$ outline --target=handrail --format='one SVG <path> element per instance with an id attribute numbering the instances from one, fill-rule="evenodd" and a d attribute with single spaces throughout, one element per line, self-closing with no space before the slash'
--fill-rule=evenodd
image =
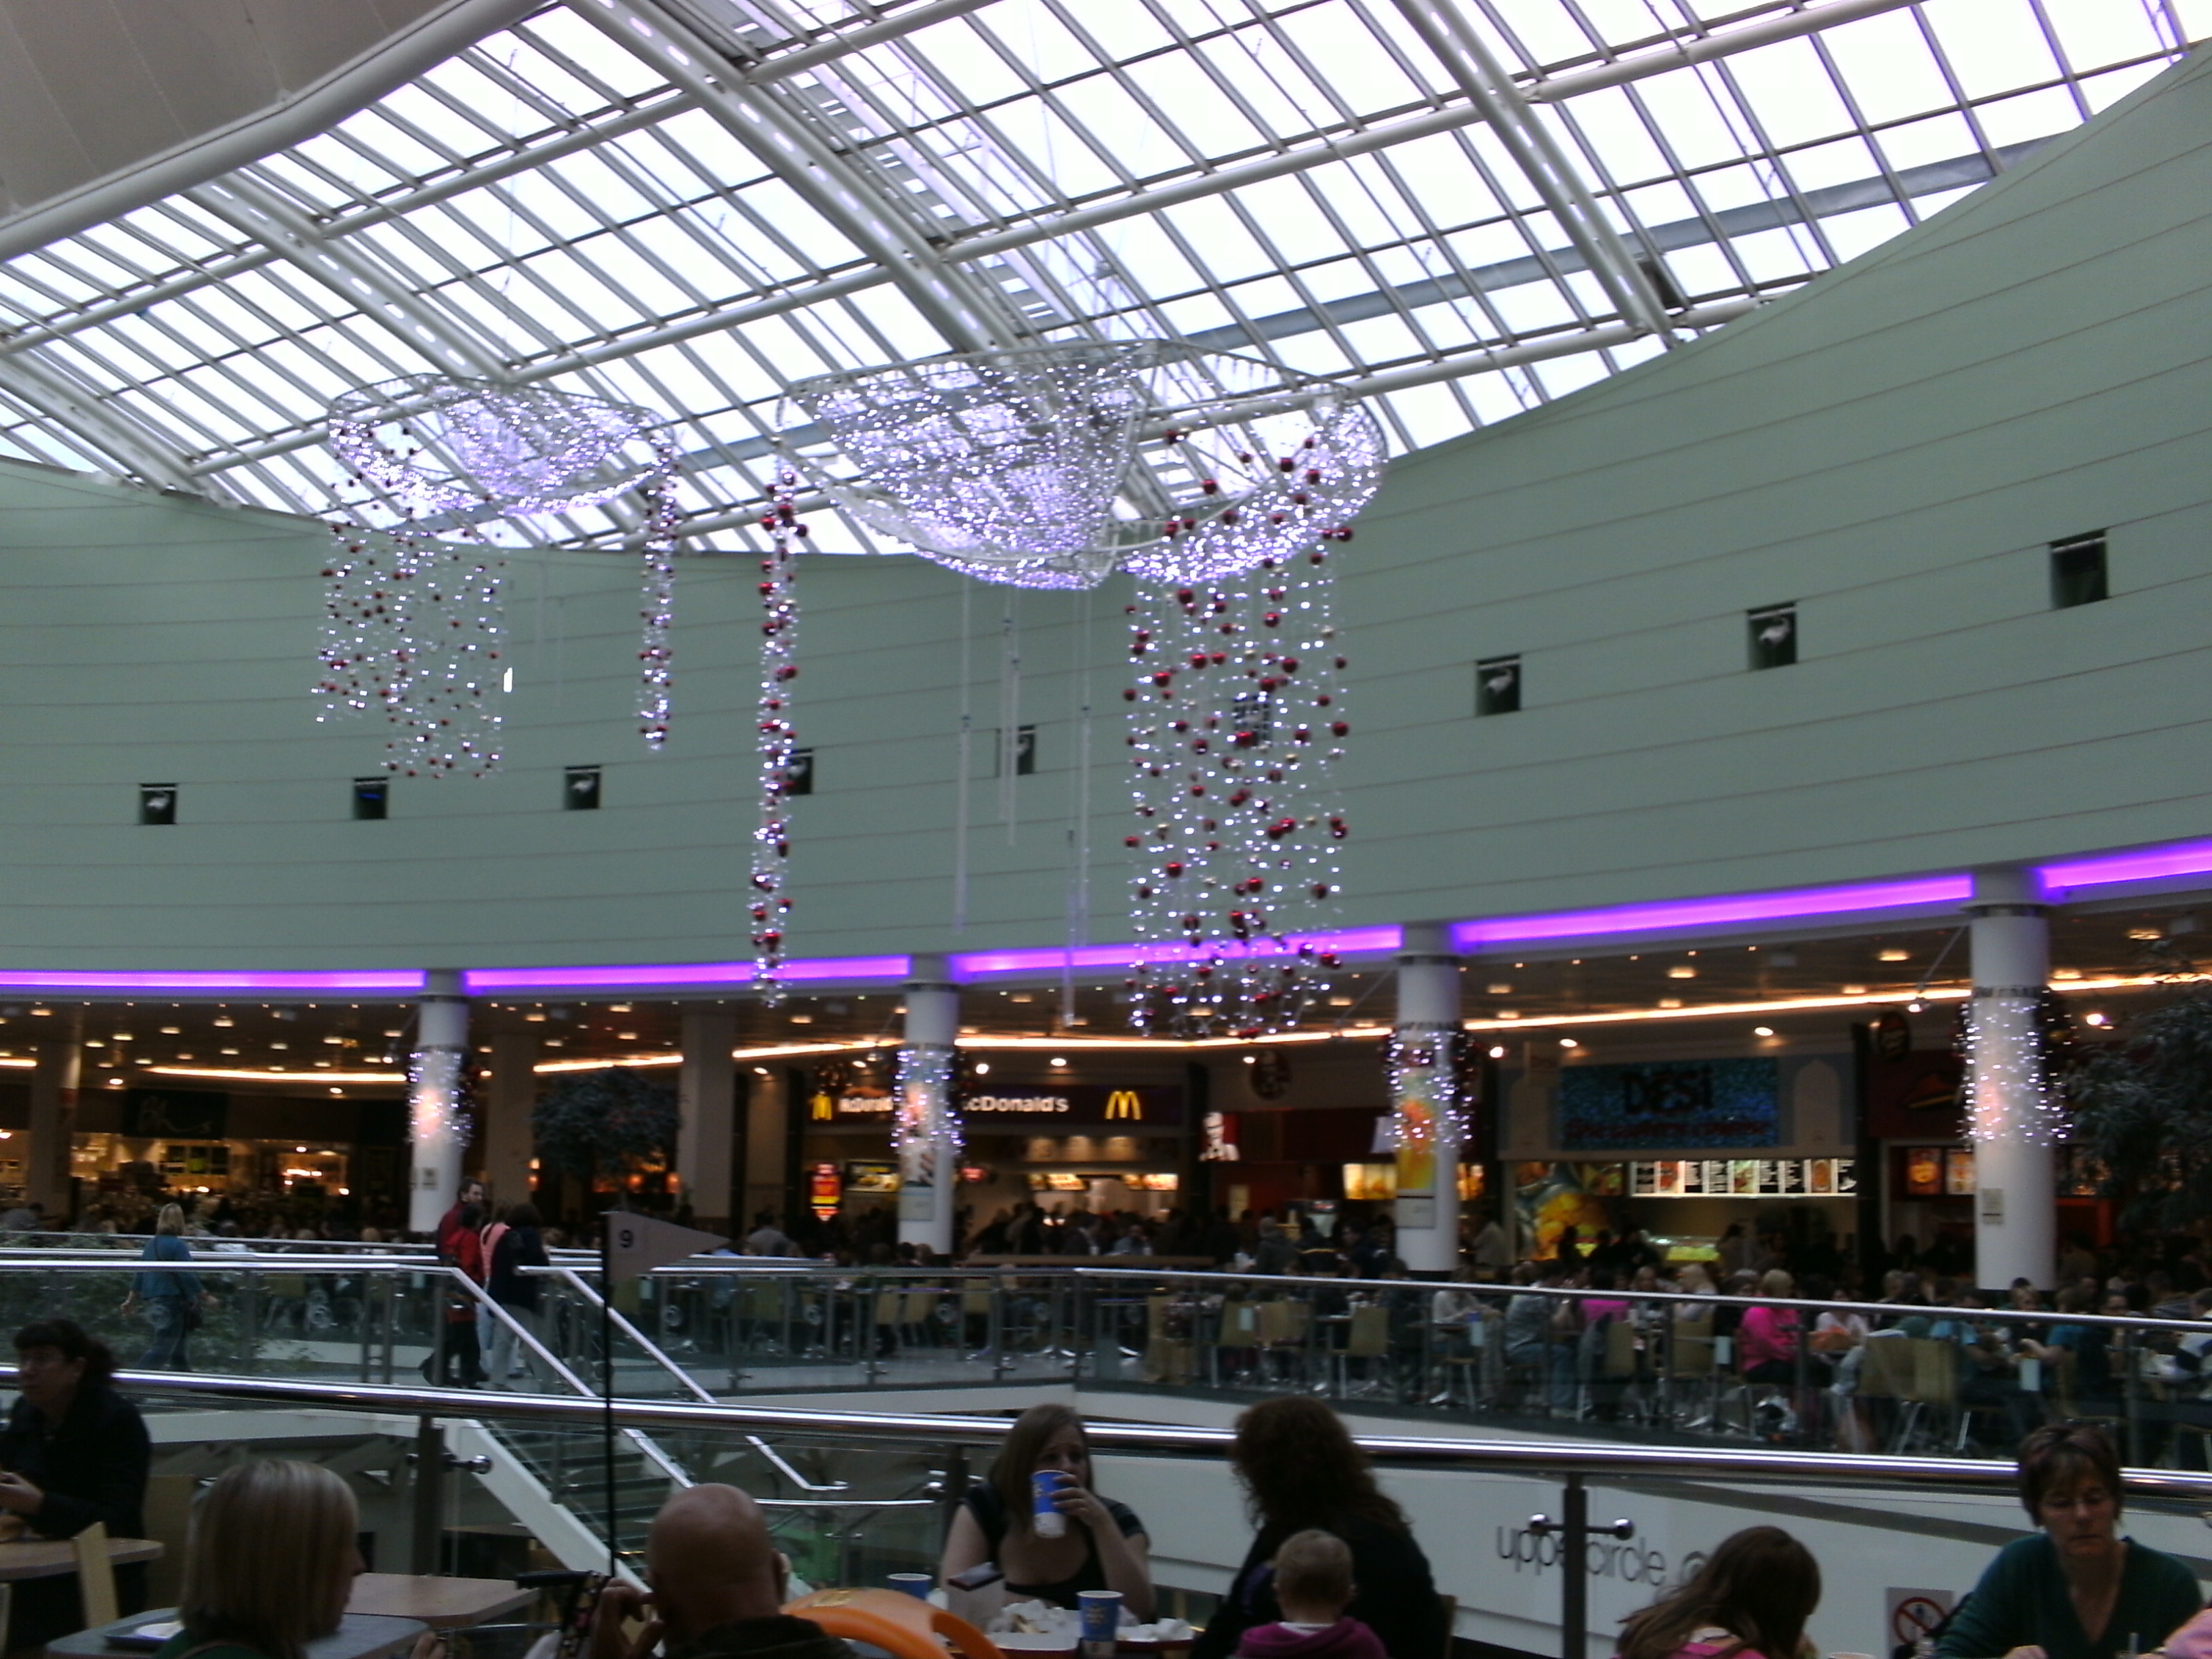
<path id="1" fill-rule="evenodd" d="M 1461 1292 L 1491 1300 L 1527 1296 L 1571 1301 L 1593 1300 L 1690 1304 L 1699 1308 L 1741 1307 L 1795 1308 L 1812 1312 L 1855 1312 L 1889 1320 L 1911 1316 L 2019 1323 L 2075 1324 L 2202 1333 L 2208 1322 L 2011 1308 L 1969 1308 L 1928 1304 L 1872 1303 L 1632 1289 L 1625 1285 L 1607 1289 L 1572 1288 L 1448 1279 L 1370 1279 L 1234 1271 L 1070 1265 L 1065 1267 L 948 1266 L 924 1268 L 834 1265 L 793 1258 L 734 1258 L 696 1257 L 650 1270 L 654 1279 L 689 1279 L 711 1276 L 789 1277 L 841 1282 L 884 1282 L 954 1288 L 945 1281 L 1001 1277 L 1036 1279 L 1058 1276 L 1184 1280 L 1270 1288 L 1307 1286 L 1401 1293 Z M 543 1274 L 586 1271 L 580 1265 L 524 1269 Z"/>
<path id="2" fill-rule="evenodd" d="M 1580 1474 L 1598 1478 L 1736 1476 L 1765 1480 L 1814 1480 L 1856 1484 L 1893 1482 L 2012 1492 L 2019 1479 L 2014 1463 L 1996 1461 L 1763 1449 L 1365 1435 L 1354 1437 L 1368 1455 L 1382 1465 L 1431 1464 Z M 595 1428 L 605 1420 L 599 1401 L 564 1396 L 511 1395 L 317 1381 L 240 1378 L 198 1373 L 118 1371 L 117 1381 L 158 1395 L 182 1395 L 298 1407 L 319 1404 L 346 1409 Z M 617 1402 L 621 1422 L 629 1427 L 832 1433 L 851 1439 L 910 1443 L 918 1436 L 980 1447 L 996 1445 L 1013 1426 L 1006 1419 L 940 1414 L 850 1412 L 624 1399 Z M 1129 1452 L 1225 1454 L 1235 1438 L 1229 1429 L 1094 1421 L 1085 1426 L 1092 1448 Z M 2212 1504 L 2212 1475 L 2148 1468 L 2123 1470 L 2124 1488 L 2134 1494 Z M 0 1382 L 13 1382 L 16 1370 L 0 1366 Z"/>
<path id="3" fill-rule="evenodd" d="M 623 1332 L 655 1362 L 672 1376 L 699 1401 L 714 1404 L 715 1397 L 618 1310 L 606 1304 L 599 1291 L 586 1284 L 573 1269 L 556 1268 L 556 1275 L 591 1306 L 601 1309 L 611 1323 Z M 750 1444 L 785 1477 L 807 1492 L 823 1492 L 847 1490 L 849 1483 L 841 1481 L 826 1484 L 815 1483 L 788 1464 L 775 1449 L 756 1437 L 747 1437 Z"/>
<path id="4" fill-rule="evenodd" d="M 1613 1288 L 1567 1288 L 1445 1279 L 1368 1279 L 1240 1272 L 1069 1265 L 1064 1267 L 947 1267 L 927 1268 L 848 1267 L 786 1258 L 703 1257 L 656 1267 L 647 1275 L 657 1279 L 711 1276 L 787 1277 L 847 1284 L 884 1282 L 949 1287 L 944 1281 L 1003 1277 L 1034 1279 L 1054 1277 L 1170 1280 L 1270 1288 L 1310 1286 L 1340 1291 L 1466 1294 L 1489 1300 L 1525 1296 L 1577 1302 L 1589 1299 L 1692 1305 L 1698 1308 L 1795 1308 L 1808 1312 L 1853 1312 L 1887 1320 L 1915 1316 L 1985 1322 L 2073 1324 L 2188 1334 L 2203 1332 L 2208 1321 L 2009 1308 L 1972 1308 L 1929 1304 L 1871 1303 Z M 216 1246 L 184 1262 L 165 1262 L 123 1255 L 74 1257 L 41 1250 L 33 1258 L 16 1258 L 0 1249 L 0 1273 L 17 1264 L 46 1272 L 227 1271 L 257 1267 L 301 1272 L 422 1272 L 447 1270 L 430 1257 L 336 1257 L 253 1254 Z M 581 1288 L 594 1261 L 525 1267 L 526 1274 L 566 1279 Z"/>

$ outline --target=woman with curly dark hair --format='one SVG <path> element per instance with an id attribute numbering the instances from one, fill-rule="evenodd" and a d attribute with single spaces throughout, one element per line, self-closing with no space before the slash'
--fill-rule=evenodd
<path id="1" fill-rule="evenodd" d="M 1315 1528 L 1341 1538 L 1352 1551 L 1355 1595 L 1346 1613 L 1372 1628 L 1393 1659 L 1435 1659 L 1443 1652 L 1448 1631 L 1430 1566 L 1399 1506 L 1376 1486 L 1371 1468 L 1335 1413 L 1323 1402 L 1307 1396 L 1283 1396 L 1255 1404 L 1238 1419 L 1230 1460 L 1245 1489 L 1257 1534 L 1224 1601 L 1194 1646 L 1191 1659 L 1229 1659 L 1247 1627 L 1282 1620 L 1268 1566 L 1279 1547 L 1294 1534 Z"/>

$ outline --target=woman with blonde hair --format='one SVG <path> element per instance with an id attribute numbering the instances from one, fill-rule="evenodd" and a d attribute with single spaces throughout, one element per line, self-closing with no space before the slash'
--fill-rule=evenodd
<path id="1" fill-rule="evenodd" d="M 360 1522 L 355 1497 L 340 1476 L 319 1466 L 291 1461 L 256 1459 L 232 1466 L 197 1499 L 185 1553 L 179 1616 L 182 1627 L 155 1655 L 161 1659 L 303 1659 L 308 1644 L 337 1631 L 362 1562 L 356 1545 Z M 429 1659 L 438 1639 L 431 1633 L 417 1642 L 411 1659 Z"/>
<path id="2" fill-rule="evenodd" d="M 140 1370 L 191 1370 L 185 1344 L 191 1332 L 200 1324 L 203 1308 L 212 1304 L 212 1298 L 204 1294 L 196 1273 L 178 1269 L 138 1272 L 122 1306 L 124 1312 L 143 1304 L 153 1334 L 139 1361 Z M 142 1250 L 141 1260 L 159 1262 L 190 1262 L 193 1258 L 185 1239 L 185 1223 L 181 1206 L 171 1201 L 158 1211 L 155 1233 Z"/>

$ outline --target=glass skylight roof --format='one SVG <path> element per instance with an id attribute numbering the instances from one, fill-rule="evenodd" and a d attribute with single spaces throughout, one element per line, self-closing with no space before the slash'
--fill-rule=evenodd
<path id="1" fill-rule="evenodd" d="M 347 387 L 422 371 L 545 381 L 662 411 L 678 429 L 690 550 L 747 546 L 787 384 L 826 371 L 1040 338 L 1167 337 L 1362 383 L 1401 451 L 1504 418 L 1690 339 L 1905 229 L 2154 76 L 2212 27 L 2212 0 L 1789 0 L 1708 9 L 1679 0 L 570 0 L 548 7 L 308 142 L 0 266 L 0 453 L 307 514 L 330 512 L 342 476 L 320 441 L 325 405 Z M 605 541 L 623 527 L 621 504 L 537 527 L 553 540 Z M 820 514 L 814 544 L 827 551 L 893 550 Z"/>

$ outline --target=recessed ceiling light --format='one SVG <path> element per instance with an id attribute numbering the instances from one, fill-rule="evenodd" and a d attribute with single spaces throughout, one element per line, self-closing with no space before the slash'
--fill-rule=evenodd
<path id="1" fill-rule="evenodd" d="M 229 1028 L 234 1026 L 235 1023 L 234 1018 L 227 1014 L 219 1014 L 212 1023 L 216 1028 Z"/>
<path id="2" fill-rule="evenodd" d="M 2053 969 L 2051 976 L 2054 981 L 2065 981 L 2078 980 L 2082 976 L 2080 969 Z"/>
<path id="3" fill-rule="evenodd" d="M 1765 1025 L 1754 1026 L 1753 1035 L 1759 1037 L 1765 1038 L 1772 1037 L 1775 1034 L 1773 1028 Z"/>
<path id="4" fill-rule="evenodd" d="M 1577 1048 L 1580 1046 L 1577 1040 L 1571 1037 L 1563 1036 L 1559 1039 L 1559 1045 L 1562 1048 L 1570 1049 Z"/>
<path id="5" fill-rule="evenodd" d="M 1698 970 L 1693 967 L 1685 964 L 1671 965 L 1667 970 L 1667 977 L 1683 980 L 1696 978 Z"/>
<path id="6" fill-rule="evenodd" d="M 1495 1045 L 1491 1048 L 1488 1052 L 1490 1057 L 1493 1059 L 1504 1059 L 1509 1051 L 1504 1045 Z"/>
<path id="7" fill-rule="evenodd" d="M 1066 1058 L 1055 1056 L 1051 1058 L 1049 1064 L 1055 1068 L 1064 1068 L 1067 1064 Z"/>
<path id="8" fill-rule="evenodd" d="M 181 1028 L 174 1025 L 167 1025 L 160 1028 L 161 1034 L 167 1035 L 181 1035 Z"/>
<path id="9" fill-rule="evenodd" d="M 807 1025 L 813 1023 L 813 1016 L 807 1014 L 793 1013 L 788 1016 L 789 1023 L 799 1025 Z"/>
<path id="10" fill-rule="evenodd" d="M 1886 963 L 1896 963 L 1910 960 L 1910 953 L 1903 949 L 1890 948 L 1882 950 L 1878 952 L 1878 960 Z"/>
<path id="11" fill-rule="evenodd" d="M 1486 994 L 1496 996 L 1508 995 L 1512 994 L 1513 988 L 1511 983 L 1491 983 L 1485 988 Z"/>
<path id="12" fill-rule="evenodd" d="M 636 1041 L 639 1034 L 633 1030 L 617 1032 L 617 1040 L 625 1041 Z"/>
<path id="13" fill-rule="evenodd" d="M 1841 987 L 1842 995 L 1853 996 L 1866 994 L 1868 988 L 1863 984 L 1846 983 Z"/>
<path id="14" fill-rule="evenodd" d="M 609 1005 L 608 1012 L 612 1013 L 622 1014 L 632 1012 L 632 1005 L 627 1003 Z"/>
<path id="15" fill-rule="evenodd" d="M 1662 1009 L 1679 1009 L 1684 1006 L 1682 999 L 1677 998 L 1662 998 L 1658 1000 L 1657 1006 Z"/>
<path id="16" fill-rule="evenodd" d="M 2103 1012 L 2091 1012 L 2085 1016 L 2085 1022 L 2092 1026 L 2103 1027 L 2108 1024 L 2108 1018 Z"/>

